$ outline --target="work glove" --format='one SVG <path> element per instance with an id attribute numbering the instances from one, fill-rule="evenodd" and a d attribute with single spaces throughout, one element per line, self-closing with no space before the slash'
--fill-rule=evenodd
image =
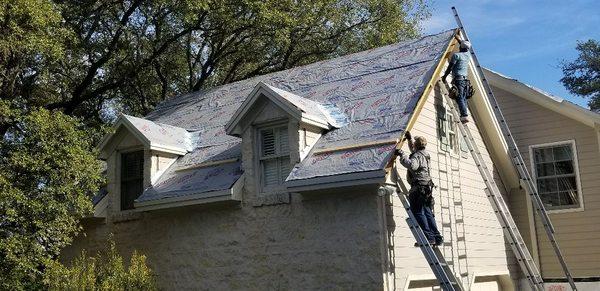
<path id="1" fill-rule="evenodd" d="M 399 149 L 396 149 L 395 151 L 396 155 L 401 157 L 405 155 L 404 154 L 403 150 Z"/>
<path id="2" fill-rule="evenodd" d="M 412 137 L 409 131 L 406 131 L 404 135 L 404 139 L 402 140 L 412 140 Z"/>

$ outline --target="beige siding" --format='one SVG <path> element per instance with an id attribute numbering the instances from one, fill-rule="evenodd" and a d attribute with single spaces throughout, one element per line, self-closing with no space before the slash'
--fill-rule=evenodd
<path id="1" fill-rule="evenodd" d="M 427 148 L 431 157 L 432 176 L 438 187 L 434 192 L 436 203 L 434 209 L 438 226 L 448 244 L 441 248 L 447 259 L 454 262 L 455 273 L 468 272 L 469 277 L 463 279 L 471 281 L 476 274 L 508 274 L 512 257 L 511 249 L 505 244 L 503 232 L 484 190 L 485 184 L 470 155 L 452 155 L 440 150 L 437 134 L 437 122 L 436 108 L 442 101 L 441 95 L 433 92 L 428 99 L 411 132 L 414 136 L 425 136 L 429 142 Z M 407 215 L 398 198 L 394 198 L 392 202 L 396 228 L 394 234 L 396 277 L 396 288 L 406 286 L 408 280 L 428 279 L 425 275 L 431 272 L 420 250 L 414 247 L 414 239 L 405 222 Z M 483 153 L 487 165 L 493 165 L 477 128 L 471 122 L 470 127 L 478 145 Z M 464 214 L 464 231 L 455 219 Z M 458 240 L 459 237 L 466 237 L 466 245 Z M 467 259 L 459 259 L 458 256 L 465 254 L 465 246 Z M 500 182 L 501 191 L 505 190 Z M 404 150 L 409 151 L 405 145 Z"/>
<path id="2" fill-rule="evenodd" d="M 600 178 L 600 158 L 597 134 L 594 129 L 541 106 L 525 100 L 506 91 L 495 87 L 494 91 L 525 161 L 531 171 L 529 146 L 533 145 L 566 140 L 575 140 L 576 145 L 582 191 L 585 210 L 580 212 L 554 213 L 550 214 L 561 249 L 572 272 L 577 277 L 585 277 L 596 276 L 600 274 L 600 225 Z M 564 276 L 539 220 L 536 218 L 537 234 L 543 275 L 547 278 Z M 518 212 L 518 216 L 525 216 L 525 212 Z"/>

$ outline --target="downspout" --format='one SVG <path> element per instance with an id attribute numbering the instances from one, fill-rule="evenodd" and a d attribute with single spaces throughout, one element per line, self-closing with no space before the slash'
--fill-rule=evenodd
<path id="1" fill-rule="evenodd" d="M 377 192 L 378 212 L 379 216 L 380 228 L 380 242 L 381 262 L 382 274 L 383 278 L 384 286 L 383 290 L 393 290 L 390 283 L 390 280 L 394 280 L 393 275 L 391 279 L 388 271 L 390 267 L 388 255 L 389 254 L 388 250 L 389 244 L 388 240 L 387 217 L 386 200 L 388 193 L 384 188 L 384 186 L 380 186 Z"/>

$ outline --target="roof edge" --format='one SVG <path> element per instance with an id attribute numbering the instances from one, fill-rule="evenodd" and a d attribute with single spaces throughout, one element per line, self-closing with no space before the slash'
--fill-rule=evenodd
<path id="1" fill-rule="evenodd" d="M 483 68 L 484 72 L 491 83 L 495 86 L 512 93 L 526 100 L 580 122 L 594 128 L 596 124 L 600 124 L 600 114 L 594 112 L 559 97 L 553 96 L 538 89 L 532 86 L 487 68 Z"/>

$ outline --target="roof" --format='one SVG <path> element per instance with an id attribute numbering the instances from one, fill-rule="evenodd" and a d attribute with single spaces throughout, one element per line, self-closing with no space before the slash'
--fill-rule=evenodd
<path id="1" fill-rule="evenodd" d="M 115 133 L 122 127 L 126 128 L 131 132 L 146 146 L 151 149 L 182 155 L 192 151 L 195 143 L 194 139 L 194 135 L 183 128 L 166 124 L 156 122 L 123 114 L 118 119 L 114 125 Z M 110 133 L 103 138 L 98 147 L 102 149 L 111 142 L 115 135 L 114 133 Z"/>
<path id="2" fill-rule="evenodd" d="M 269 85 L 263 82 L 259 82 L 250 94 L 236 111 L 230 120 L 226 125 L 226 131 L 228 135 L 240 136 L 244 127 L 248 125 L 242 123 L 242 118 L 251 112 L 254 105 L 262 96 L 269 99 L 279 106 L 294 118 L 298 120 L 318 127 L 322 129 L 329 130 L 333 128 L 339 128 L 347 123 L 347 119 L 345 115 L 333 105 L 329 106 L 325 106 L 314 101 Z"/>
<path id="3" fill-rule="evenodd" d="M 490 83 L 494 86 L 513 93 L 524 99 L 571 118 L 594 128 L 600 124 L 600 114 L 597 113 L 584 108 L 557 96 L 553 95 L 535 87 L 519 81 L 515 79 L 489 69 L 484 68 L 484 74 L 489 79 Z"/>
<path id="4" fill-rule="evenodd" d="M 137 201 L 169 199 L 173 196 L 230 189 L 242 173 L 241 164 L 240 138 L 226 134 L 226 125 L 257 85 L 262 82 L 272 90 L 302 111 L 321 118 L 328 109 L 337 109 L 347 117 L 341 128 L 333 129 L 322 135 L 306 158 L 294 167 L 286 182 L 290 187 L 346 177 L 353 179 L 359 172 L 371 177 L 383 178 L 385 166 L 391 158 L 397 139 L 405 128 L 419 100 L 454 34 L 454 29 L 445 32 L 287 70 L 273 73 L 173 98 L 162 103 L 145 118 L 159 124 L 166 124 L 183 128 L 197 136 L 193 150 L 179 159 L 166 172 L 152 189 L 147 189 Z M 335 150 L 339 146 L 346 150 Z M 212 183 L 213 177 L 218 182 Z"/>

